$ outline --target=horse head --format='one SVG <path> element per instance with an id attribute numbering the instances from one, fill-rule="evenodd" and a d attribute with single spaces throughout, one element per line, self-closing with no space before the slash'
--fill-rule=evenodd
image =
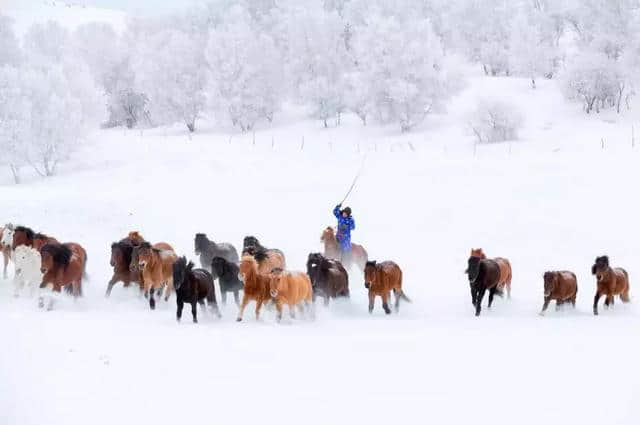
<path id="1" fill-rule="evenodd" d="M 481 258 L 472 256 L 468 260 L 468 267 L 466 271 L 468 275 L 469 280 L 470 284 L 475 284 L 477 279 L 479 275 L 480 270 Z"/>
<path id="2" fill-rule="evenodd" d="M 177 291 L 184 285 L 187 280 L 188 273 L 192 270 L 194 265 L 191 261 L 187 262 L 186 256 L 182 256 L 175 261 L 172 267 L 174 289 Z"/>
<path id="3" fill-rule="evenodd" d="M 194 242 L 195 248 L 195 254 L 198 255 L 202 252 L 206 251 L 209 241 L 205 233 L 196 233 Z"/>
<path id="4" fill-rule="evenodd" d="M 557 285 L 558 279 L 558 273 L 556 272 L 545 272 L 543 277 L 544 281 L 544 295 L 545 297 L 549 297 L 555 289 Z"/>
<path id="5" fill-rule="evenodd" d="M 592 267 L 592 274 L 596 275 L 597 281 L 599 282 L 604 279 L 605 275 L 609 269 L 609 260 L 608 256 L 604 255 L 605 256 L 600 256 L 596 258 L 594 265 Z"/>
<path id="6" fill-rule="evenodd" d="M 364 273 L 365 279 L 365 288 L 368 289 L 374 284 L 375 284 L 377 272 L 377 261 L 367 261 L 365 267 Z"/>

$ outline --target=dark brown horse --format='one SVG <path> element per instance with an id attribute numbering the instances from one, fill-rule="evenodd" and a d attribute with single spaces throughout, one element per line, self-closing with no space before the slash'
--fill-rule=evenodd
<path id="1" fill-rule="evenodd" d="M 492 259 L 498 264 L 500 268 L 500 277 L 499 288 L 501 291 L 506 288 L 507 294 L 507 298 L 510 299 L 511 297 L 511 292 L 512 270 L 511 265 L 508 259 L 501 257 L 496 257 Z M 481 247 L 478 249 L 471 249 L 471 257 L 477 257 L 483 259 L 487 258 Z"/>
<path id="2" fill-rule="evenodd" d="M 140 285 L 140 289 L 142 290 L 143 286 L 141 274 L 138 269 L 132 270 L 130 266 L 132 261 L 132 255 L 134 248 L 134 246 L 130 238 L 125 238 L 120 241 L 112 243 L 111 248 L 111 255 L 110 264 L 113 268 L 113 274 L 108 284 L 106 292 L 106 296 L 109 297 L 113 287 L 117 282 L 123 282 L 124 287 L 129 287 L 131 283 L 136 283 Z"/>
<path id="3" fill-rule="evenodd" d="M 42 246 L 41 251 L 41 271 L 44 275 L 42 281 L 41 288 L 50 287 L 55 292 L 60 292 L 62 288 L 70 285 L 72 294 L 77 297 L 82 295 L 82 279 L 85 273 L 87 254 L 83 247 L 76 243 L 70 243 L 60 244 L 52 243 Z"/>
<path id="4" fill-rule="evenodd" d="M 395 311 L 399 313 L 399 304 L 401 299 L 407 302 L 412 302 L 404 293 L 402 287 L 402 271 L 398 265 L 392 261 L 386 261 L 379 263 L 375 261 L 367 261 L 364 272 L 365 278 L 365 286 L 369 291 L 369 313 L 372 313 L 376 296 L 382 297 L 383 307 L 386 314 L 391 313 L 388 303 L 391 291 L 393 291 L 395 298 Z"/>
<path id="5" fill-rule="evenodd" d="M 544 303 L 540 315 L 544 315 L 551 300 L 556 300 L 556 311 L 565 303 L 571 303 L 575 309 L 577 292 L 578 288 L 576 275 L 572 272 L 566 271 L 549 271 L 544 273 Z"/>
<path id="6" fill-rule="evenodd" d="M 313 291 L 313 297 L 314 301 L 317 296 L 323 297 L 325 306 L 329 304 L 329 298 L 349 297 L 349 292 L 348 273 L 339 261 L 326 258 L 319 253 L 313 253 L 308 255 L 307 268 L 307 273 L 311 280 Z"/>
<path id="7" fill-rule="evenodd" d="M 35 238 L 35 232 L 31 229 L 27 227 L 23 226 L 17 226 L 14 231 L 12 249 L 14 249 L 18 246 L 23 245 L 29 246 L 33 246 L 34 236 Z"/>
<path id="8" fill-rule="evenodd" d="M 321 241 L 324 245 L 324 257 L 340 261 L 346 269 L 350 269 L 354 263 L 359 267 L 361 271 L 364 271 L 368 258 L 368 253 L 362 245 L 351 243 L 352 249 L 350 255 L 342 255 L 333 227 L 329 226 L 323 232 L 321 236 Z"/>
<path id="9" fill-rule="evenodd" d="M 468 260 L 468 267 L 466 271 L 468 275 L 473 305 L 475 306 L 475 315 L 479 317 L 481 310 L 481 303 L 486 291 L 489 290 L 489 298 L 488 307 L 491 307 L 495 295 L 503 296 L 499 286 L 501 274 L 500 266 L 495 260 L 483 259 L 477 256 L 472 255 Z"/>
<path id="10" fill-rule="evenodd" d="M 605 305 L 607 308 L 614 305 L 614 298 L 617 294 L 622 302 L 626 303 L 630 301 L 629 293 L 630 289 L 628 273 L 622 268 L 610 268 L 608 256 L 601 256 L 596 258 L 595 263 L 592 267 L 592 274 L 596 276 L 597 280 L 597 290 L 594 299 L 593 309 L 594 315 L 598 315 L 598 302 L 601 296 L 605 296 Z"/>

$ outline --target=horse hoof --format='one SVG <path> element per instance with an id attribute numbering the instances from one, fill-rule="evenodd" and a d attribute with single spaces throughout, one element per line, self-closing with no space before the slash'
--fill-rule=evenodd
<path id="1" fill-rule="evenodd" d="M 236 320 L 236 322 L 241 322 L 242 320 L 242 318 L 238 317 Z"/>

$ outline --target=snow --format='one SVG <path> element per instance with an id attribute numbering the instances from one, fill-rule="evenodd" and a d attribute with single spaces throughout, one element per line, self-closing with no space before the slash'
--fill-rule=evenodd
<path id="1" fill-rule="evenodd" d="M 45 312 L 29 296 L 14 298 L 11 279 L 0 281 L 0 411 L 5 424 L 82 424 L 206 422 L 338 424 L 425 423 L 560 424 L 638 424 L 640 346 L 634 336 L 640 324 L 640 310 L 633 296 L 640 273 L 636 259 L 640 205 L 634 197 L 640 173 L 638 148 L 630 149 L 630 127 L 637 114 L 584 116 L 577 105 L 563 102 L 555 82 L 542 81 L 534 92 L 526 79 L 472 78 L 467 89 L 454 99 L 448 115 L 434 115 L 416 132 L 400 135 L 396 127 L 362 126 L 356 116 L 346 115 L 340 127 L 323 130 L 319 121 L 300 120 L 300 112 L 290 108 L 270 127 L 252 134 L 229 133 L 207 122 L 190 138 L 182 125 L 151 130 L 100 130 L 51 178 L 26 177 L 27 183 L 15 186 L 4 169 L 0 177 L 3 220 L 28 225 L 64 240 L 83 243 L 89 258 L 85 297 L 75 302 L 62 296 L 53 311 Z M 202 312 L 199 325 L 192 324 L 189 311 L 178 325 L 173 298 L 153 312 L 135 290 L 116 286 L 110 299 L 103 298 L 110 272 L 110 244 L 135 228 L 152 241 L 170 241 L 178 253 L 194 260 L 193 239 L 195 232 L 240 246 L 244 235 L 255 234 L 264 244 L 284 250 L 290 268 L 303 271 L 307 253 L 320 251 L 320 232 L 334 221 L 331 212 L 363 162 L 363 173 L 347 203 L 353 208 L 357 226 L 352 240 L 365 245 L 374 259 L 396 261 L 404 269 L 404 290 L 414 303 L 401 305 L 400 314 L 385 317 L 378 300 L 372 317 L 368 315 L 362 275 L 351 271 L 351 300 L 318 308 L 316 321 L 286 319 L 279 325 L 270 311 L 257 323 L 250 305 L 243 323 L 235 323 L 236 309 L 232 302 L 222 309 L 222 320 Z M 473 137 L 464 127 L 462 119 L 484 92 L 499 92 L 519 105 L 527 119 L 519 142 L 473 147 Z M 464 268 L 470 247 L 482 247 L 490 255 L 508 256 L 514 268 L 513 300 L 499 299 L 478 318 L 474 317 Z M 589 271 L 595 256 L 605 254 L 630 272 L 632 301 L 594 317 L 590 309 L 596 284 Z M 578 274 L 578 309 L 537 315 L 542 305 L 543 271 L 567 268 Z"/>

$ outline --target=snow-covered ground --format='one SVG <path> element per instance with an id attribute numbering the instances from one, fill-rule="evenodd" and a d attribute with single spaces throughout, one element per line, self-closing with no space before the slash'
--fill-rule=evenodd
<path id="1" fill-rule="evenodd" d="M 420 131 L 400 136 L 395 128 L 363 127 L 349 115 L 340 127 L 323 130 L 320 123 L 285 114 L 274 126 L 252 134 L 231 134 L 206 123 L 190 140 L 182 127 L 129 132 L 121 129 L 99 131 L 52 179 L 27 178 L 25 184 L 15 186 L 4 169 L 0 177 L 1 220 L 28 225 L 64 240 L 81 242 L 88 250 L 90 279 L 85 285 L 86 296 L 77 302 L 62 300 L 53 312 L 39 311 L 34 298 L 13 298 L 10 280 L 0 280 L 0 424 L 87 424 L 200 422 L 338 424 L 359 423 L 636 424 L 640 421 L 639 310 L 635 294 L 639 286 L 637 182 L 640 178 L 640 146 L 631 149 L 631 127 L 638 115 L 584 116 L 577 105 L 566 104 L 553 82 L 542 82 L 535 92 L 522 79 L 478 78 L 452 103 L 449 115 L 432 116 Z M 385 317 L 379 304 L 369 317 L 362 275 L 351 273 L 352 300 L 318 308 L 317 319 L 276 322 L 271 312 L 257 323 L 250 308 L 243 323 L 235 323 L 236 306 L 227 305 L 220 320 L 202 314 L 201 324 L 192 324 L 188 313 L 176 324 L 174 299 L 152 312 L 136 292 L 117 286 L 109 300 L 103 296 L 110 274 L 110 244 L 135 228 L 152 241 L 169 241 L 179 253 L 193 259 L 193 234 L 205 231 L 212 239 L 240 244 L 244 235 L 254 234 L 267 245 L 283 249 L 292 268 L 302 270 L 308 253 L 320 250 L 320 230 L 335 221 L 330 213 L 363 163 L 363 173 L 348 203 L 353 208 L 357 226 L 353 240 L 365 245 L 374 259 L 397 261 L 405 272 L 404 288 L 413 303 L 401 305 L 400 314 Z M 503 92 L 521 106 L 527 121 L 520 141 L 475 148 L 463 124 L 466 106 L 483 93 Z M 497 300 L 493 308 L 474 318 L 464 269 L 470 247 L 483 247 L 488 254 L 509 257 L 514 269 L 513 300 Z M 595 256 L 607 253 L 613 264 L 627 268 L 631 276 L 632 302 L 594 316 L 590 312 L 596 283 L 589 272 Z M 578 309 L 537 315 L 542 303 L 542 273 L 552 269 L 568 269 L 578 274 Z"/>

